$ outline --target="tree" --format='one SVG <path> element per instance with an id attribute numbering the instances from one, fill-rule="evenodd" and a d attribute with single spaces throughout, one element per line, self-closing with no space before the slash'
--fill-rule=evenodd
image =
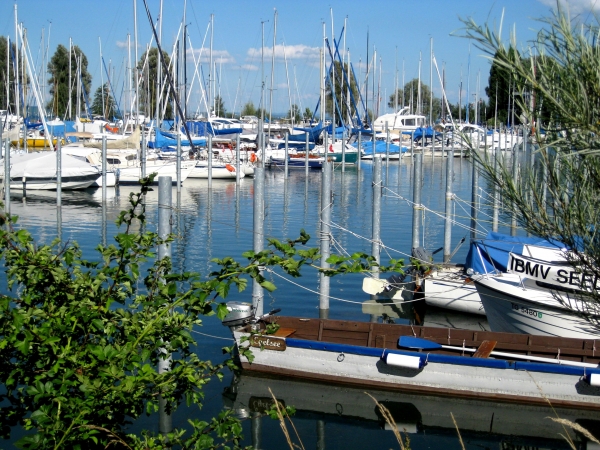
<path id="1" fill-rule="evenodd" d="M 59 44 L 48 65 L 50 92 L 52 98 L 47 107 L 52 114 L 57 116 L 64 117 L 67 115 L 69 108 L 69 101 L 71 105 L 71 111 L 76 115 L 80 115 L 81 111 L 76 111 L 78 91 L 77 87 L 80 83 L 82 94 L 79 105 L 85 107 L 85 98 L 88 98 L 91 92 L 92 75 L 87 71 L 88 63 L 87 58 L 78 46 L 73 46 L 71 51 L 61 44 Z M 69 90 L 69 65 L 71 69 L 71 78 L 72 88 Z"/>
<path id="2" fill-rule="evenodd" d="M 94 95 L 94 99 L 91 108 L 93 114 L 101 116 L 109 120 L 119 113 L 116 107 L 116 103 L 112 94 L 108 83 L 105 83 L 103 87 L 98 87 Z"/>
<path id="3" fill-rule="evenodd" d="M 352 72 L 348 79 L 348 66 L 346 62 L 342 65 L 339 61 L 335 61 L 329 72 L 329 78 L 326 84 L 326 113 L 330 115 L 334 108 L 333 91 L 331 85 L 335 77 L 335 99 L 336 103 L 335 108 L 336 126 L 351 122 L 356 121 L 356 108 L 352 98 L 358 107 L 358 86 Z"/>
<path id="4" fill-rule="evenodd" d="M 219 117 L 225 117 L 227 113 L 225 106 L 224 101 L 220 95 L 217 95 L 214 100 L 214 114 Z"/>
<path id="5" fill-rule="evenodd" d="M 536 146 L 535 165 L 522 165 L 518 179 L 513 178 L 511 164 L 473 152 L 480 163 L 484 174 L 497 190 L 509 215 L 515 217 L 527 232 L 548 239 L 559 239 L 570 251 L 565 255 L 573 267 L 591 281 L 600 276 L 600 242 L 597 233 L 600 228 L 600 209 L 597 202 L 600 197 L 600 74 L 600 55 L 597 38 L 600 26 L 572 22 L 557 2 L 557 10 L 549 17 L 541 20 L 543 26 L 533 43 L 532 53 L 539 55 L 534 62 L 520 57 L 513 41 L 507 49 L 501 39 L 487 25 L 479 26 L 472 20 L 465 20 L 466 30 L 465 36 L 474 40 L 478 47 L 494 58 L 494 63 L 503 70 L 510 71 L 514 80 L 513 100 L 523 110 L 523 119 L 528 125 L 527 131 L 533 130 Z M 572 303 L 564 306 L 574 309 L 599 329 L 600 297 L 597 283 L 588 283 L 591 295 L 569 294 Z M 544 136 L 540 131 L 540 126 L 547 130 Z M 580 307 L 573 300 L 583 300 Z"/>
<path id="6" fill-rule="evenodd" d="M 313 118 L 313 114 L 310 108 L 308 107 L 306 107 L 304 112 L 303 115 L 303 119 L 306 121 L 311 121 Z"/>
<path id="7" fill-rule="evenodd" d="M 0 108 L 6 108 L 7 102 L 7 98 L 6 85 L 9 84 L 9 94 L 10 102 L 8 106 L 8 109 L 14 112 L 16 111 L 15 102 L 15 95 L 14 84 L 15 76 L 13 64 L 9 64 L 8 74 L 7 71 L 6 64 L 0 64 L 0 83 L 3 87 L 0 91 Z M 11 51 L 9 55 L 7 54 L 8 48 L 6 37 L 0 35 L 0 61 L 7 61 L 7 57 L 11 60 L 16 51 L 15 44 L 11 42 Z"/>
<path id="8" fill-rule="evenodd" d="M 412 111 L 429 117 L 430 105 L 432 94 L 430 87 L 421 82 L 420 85 L 420 105 L 418 104 L 419 94 L 419 80 L 416 78 L 405 84 L 404 88 L 400 88 L 389 96 L 388 107 L 395 108 L 397 103 L 399 109 L 404 106 L 409 106 Z M 433 96 L 433 110 L 432 117 L 434 121 L 441 116 L 441 100 Z"/>
<path id="9" fill-rule="evenodd" d="M 148 51 L 144 52 L 137 64 L 138 77 L 140 81 L 139 98 L 139 103 L 140 111 L 145 111 L 149 117 L 154 117 L 156 110 L 156 102 L 158 85 L 158 68 L 161 63 L 157 47 L 151 47 Z M 173 119 L 173 107 L 170 100 L 173 95 L 180 95 L 169 90 L 164 71 L 161 66 L 162 73 L 161 92 L 161 100 L 159 114 L 161 114 L 166 103 L 164 119 Z M 167 66 L 170 64 L 170 59 L 167 53 L 163 50 L 162 54 Z M 135 74 L 132 74 L 133 81 L 135 84 Z M 182 98 L 182 92 L 179 98 Z M 169 97 L 166 96 L 168 91 Z"/>
<path id="10" fill-rule="evenodd" d="M 241 116 L 257 116 L 257 111 L 252 101 L 250 101 L 244 105 L 241 111 Z"/>
<path id="11" fill-rule="evenodd" d="M 298 123 L 302 121 L 302 117 L 299 106 L 296 104 L 292 104 L 291 109 L 290 109 L 287 114 L 287 118 L 288 116 L 292 122 Z"/>

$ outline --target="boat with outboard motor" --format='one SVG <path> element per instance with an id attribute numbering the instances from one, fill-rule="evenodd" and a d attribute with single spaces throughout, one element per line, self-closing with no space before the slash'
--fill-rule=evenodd
<path id="1" fill-rule="evenodd" d="M 574 339 L 479 331 L 337 320 L 272 316 L 277 311 L 256 318 L 251 303 L 231 302 L 226 304 L 229 311 L 222 323 L 230 328 L 238 348 L 241 365 L 244 370 L 276 374 L 284 376 L 386 389 L 541 405 L 550 402 L 555 406 L 600 410 L 600 354 L 596 355 L 596 339 Z M 253 355 L 249 360 L 247 351 L 250 347 Z"/>

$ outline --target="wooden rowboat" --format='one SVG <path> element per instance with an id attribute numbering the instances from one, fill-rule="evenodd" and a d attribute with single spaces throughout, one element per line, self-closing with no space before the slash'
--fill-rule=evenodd
<path id="1" fill-rule="evenodd" d="M 224 323 L 230 327 L 239 348 L 251 347 L 254 357 L 251 363 L 241 351 L 240 362 L 244 370 L 365 387 L 449 396 L 531 404 L 548 404 L 570 408 L 600 409 L 600 351 L 594 339 L 576 339 L 478 331 L 309 318 L 277 317 L 239 319 L 246 303 L 231 302 L 228 307 L 237 320 L 224 319 Z M 280 326 L 275 333 L 266 334 L 266 326 L 271 322 Z"/>

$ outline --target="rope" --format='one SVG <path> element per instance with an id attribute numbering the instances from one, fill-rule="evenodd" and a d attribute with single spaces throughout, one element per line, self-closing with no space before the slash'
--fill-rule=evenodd
<path id="1" fill-rule="evenodd" d="M 229 341 L 233 341 L 236 339 L 230 338 L 226 338 L 218 336 L 216 336 L 200 332 L 194 330 L 190 330 L 194 333 L 209 337 L 217 339 L 225 340 Z"/>

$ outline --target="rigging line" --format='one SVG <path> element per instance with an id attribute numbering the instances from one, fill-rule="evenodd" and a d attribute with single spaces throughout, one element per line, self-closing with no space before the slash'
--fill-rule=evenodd
<path id="1" fill-rule="evenodd" d="M 271 272 L 276 276 L 302 289 L 318 295 L 320 295 L 320 292 L 301 285 L 289 279 L 288 279 L 281 275 L 274 272 L 270 269 L 266 268 L 265 270 Z M 334 300 L 340 301 L 346 303 L 362 305 L 365 302 L 361 302 L 344 299 L 339 298 L 331 296 L 327 296 L 327 298 Z M 404 300 L 397 302 L 392 301 L 384 303 L 387 305 L 410 303 L 421 300 L 420 298 L 415 300 Z"/>
<path id="2" fill-rule="evenodd" d="M 212 335 L 205 333 L 200 332 L 193 330 L 191 330 L 192 332 L 197 334 L 213 338 L 218 339 L 230 341 L 235 341 L 235 339 L 231 338 L 226 338 L 218 336 Z"/>

